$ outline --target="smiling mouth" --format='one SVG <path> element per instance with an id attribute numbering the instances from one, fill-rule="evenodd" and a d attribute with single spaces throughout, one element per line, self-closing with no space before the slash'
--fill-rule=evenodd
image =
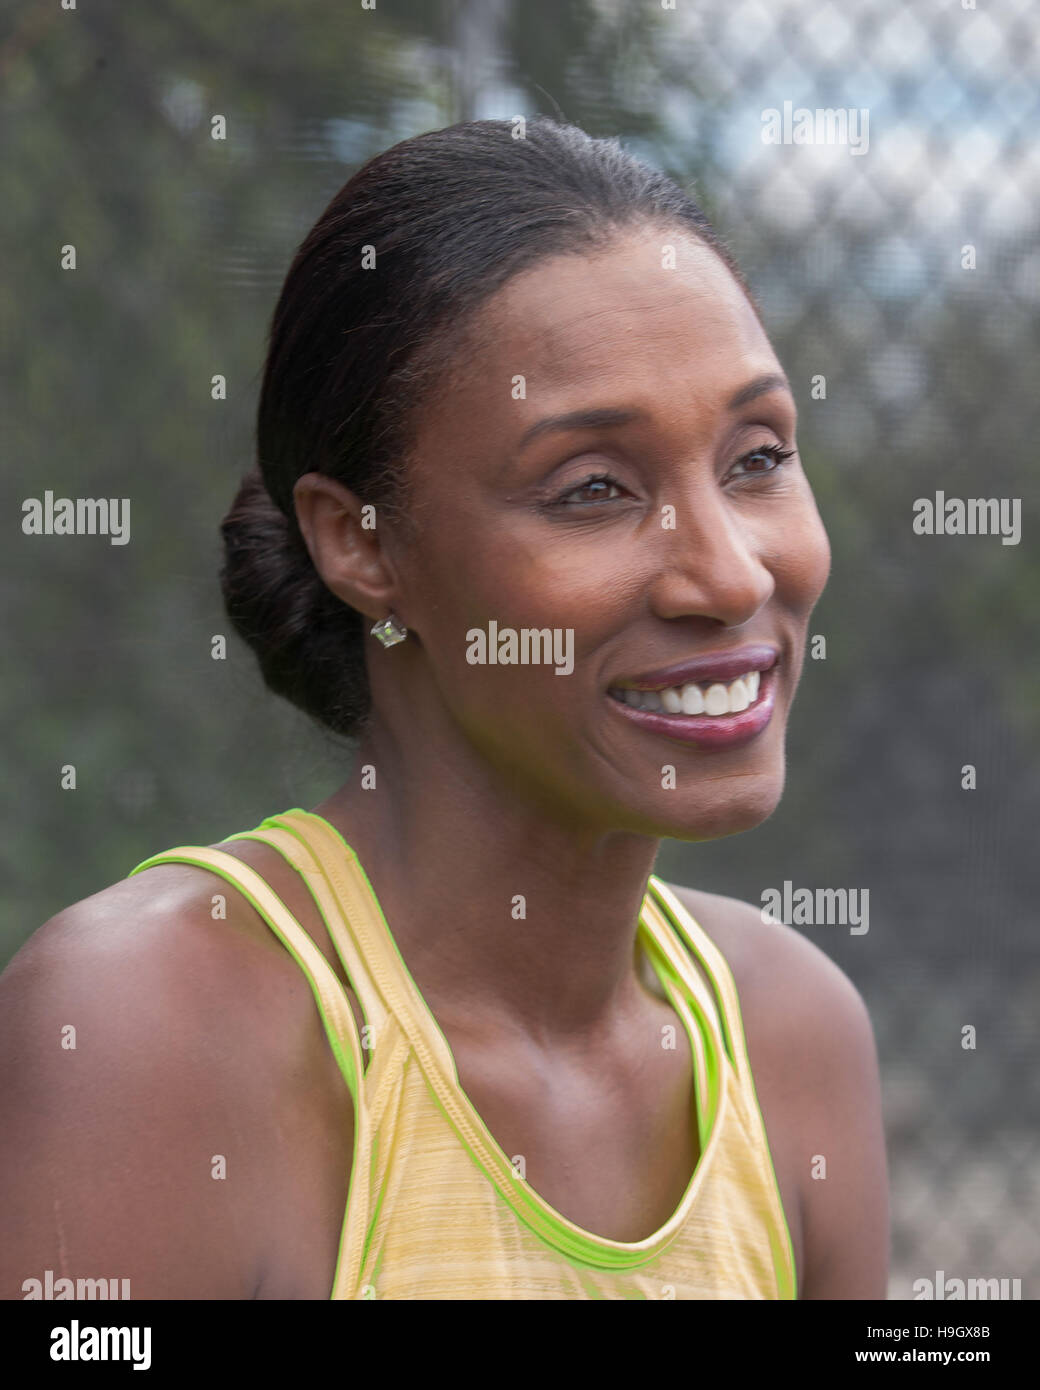
<path id="1" fill-rule="evenodd" d="M 654 691 L 615 687 L 608 689 L 608 696 L 632 708 L 672 716 L 706 716 L 719 718 L 743 712 L 756 704 L 760 698 L 762 672 L 754 669 L 728 683 L 709 680 L 685 683 Z"/>
<path id="2" fill-rule="evenodd" d="M 648 733 L 707 751 L 734 749 L 756 740 L 772 722 L 778 695 L 778 663 L 775 653 L 769 653 L 773 664 L 737 674 L 733 659 L 712 659 L 697 663 L 701 667 L 712 664 L 720 669 L 702 679 L 665 687 L 647 678 L 642 684 L 657 686 L 652 690 L 623 685 L 610 687 L 606 693 L 610 705 L 622 719 Z"/>

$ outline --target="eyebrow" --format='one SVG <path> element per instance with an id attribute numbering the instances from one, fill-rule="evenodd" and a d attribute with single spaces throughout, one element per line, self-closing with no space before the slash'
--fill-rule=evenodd
<path id="1" fill-rule="evenodd" d="M 522 437 L 517 447 L 521 449 L 543 433 L 586 429 L 600 429 L 621 426 L 643 417 L 644 412 L 634 409 L 592 408 L 544 418 L 530 427 Z M 726 409 L 732 412 L 753 401 L 762 395 L 781 389 L 794 396 L 788 380 L 782 373 L 768 373 L 753 379 L 738 390 L 727 403 Z"/>

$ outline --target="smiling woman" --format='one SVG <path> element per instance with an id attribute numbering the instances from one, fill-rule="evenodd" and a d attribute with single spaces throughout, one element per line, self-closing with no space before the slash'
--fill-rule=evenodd
<path id="1" fill-rule="evenodd" d="M 270 687 L 358 746 L 352 776 L 313 812 L 292 808 L 214 846 L 183 846 L 145 860 L 127 879 L 52 919 L 18 955 L 2 982 L 4 1032 L 23 1060 L 5 1075 L 10 1122 L 2 1183 L 14 1233 L 2 1256 L 5 1297 L 39 1269 L 129 1277 L 135 1298 L 755 1299 L 884 1297 L 888 1204 L 876 1058 L 870 1022 L 855 988 L 813 945 L 744 904 L 663 882 L 652 872 L 662 837 L 702 841 L 760 825 L 782 796 L 785 726 L 801 670 L 808 620 L 829 573 L 828 543 L 796 451 L 794 398 L 743 278 L 700 211 L 673 182 L 608 141 L 541 119 L 469 123 L 404 141 L 365 165 L 332 200 L 296 254 L 274 315 L 258 416 L 258 460 L 224 522 L 226 607 Z M 93 1039 L 72 1072 L 43 1040 L 59 1019 Z"/>

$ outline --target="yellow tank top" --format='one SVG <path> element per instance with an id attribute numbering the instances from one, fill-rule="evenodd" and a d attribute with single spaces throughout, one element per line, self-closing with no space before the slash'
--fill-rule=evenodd
<path id="1" fill-rule="evenodd" d="M 295 808 L 263 821 L 258 829 L 228 838 L 261 840 L 280 852 L 305 879 L 365 1016 L 361 1032 L 340 980 L 305 930 L 257 871 L 219 850 L 196 845 L 172 849 L 141 862 L 132 875 L 165 861 L 210 868 L 242 892 L 293 956 L 310 983 L 324 1028 L 352 1097 L 355 1117 L 353 1159 L 331 1298 L 486 1300 L 601 1299 L 794 1299 L 797 1295 L 793 1251 L 749 1064 L 735 983 L 725 959 L 667 886 L 651 874 L 638 923 L 638 938 L 691 1041 L 700 1156 L 677 1210 L 656 1233 L 635 1243 L 610 1240 L 577 1226 L 542 1199 L 496 1142 L 461 1087 L 450 1046 L 404 964 L 370 883 L 354 852 L 327 820 Z"/>

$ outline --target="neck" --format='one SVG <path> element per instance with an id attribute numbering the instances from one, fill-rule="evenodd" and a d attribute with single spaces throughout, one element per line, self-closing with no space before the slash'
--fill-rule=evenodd
<path id="1" fill-rule="evenodd" d="M 635 966 L 637 918 L 660 841 L 646 836 L 567 823 L 558 810 L 524 802 L 509 784 L 467 747 L 448 755 L 418 741 L 405 749 L 378 724 L 364 734 L 352 779 L 316 810 L 339 830 L 366 870 L 407 968 L 439 1022 L 476 1037 L 515 1032 L 549 1047 L 581 1046 L 615 1033 L 645 1005 L 647 994 Z M 376 788 L 363 790 L 360 770 L 368 764 L 376 770 Z"/>

